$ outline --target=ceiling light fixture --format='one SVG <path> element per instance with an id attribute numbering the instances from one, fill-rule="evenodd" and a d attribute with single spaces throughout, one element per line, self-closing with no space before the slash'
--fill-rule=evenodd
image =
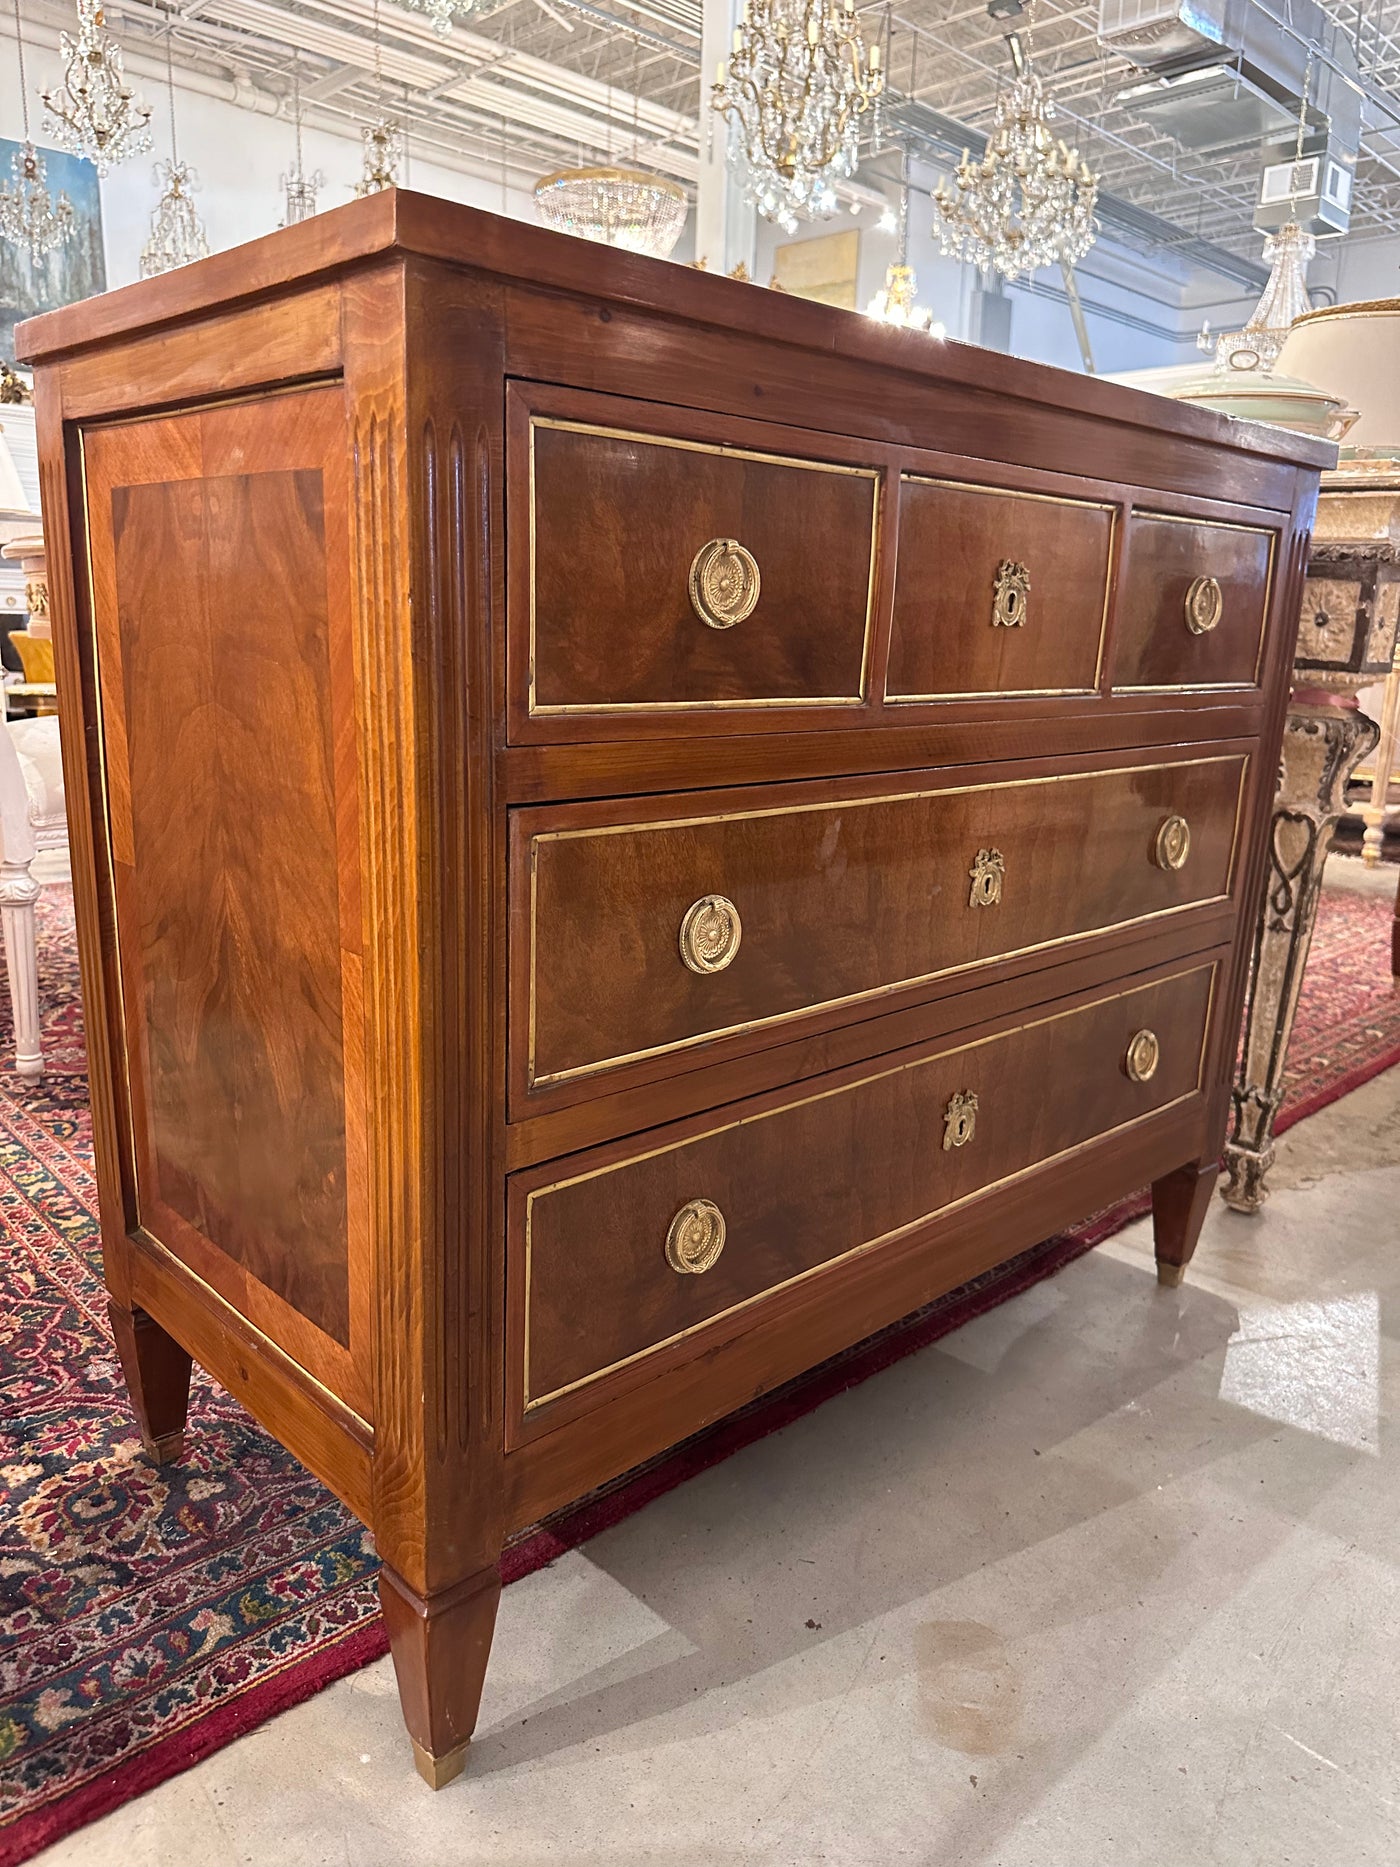
<path id="1" fill-rule="evenodd" d="M 169 160 L 156 165 L 155 178 L 162 188 L 152 217 L 151 232 L 139 258 L 142 278 L 156 277 L 209 255 L 208 240 L 192 198 L 199 182 L 194 169 L 179 160 L 176 130 L 175 88 L 173 80 L 172 23 L 168 21 L 166 31 L 167 86 L 169 105 L 171 153 Z"/>
<path id="2" fill-rule="evenodd" d="M 64 62 L 64 83 L 56 89 L 39 93 L 45 108 L 44 129 L 66 150 L 93 163 L 100 177 L 128 158 L 151 149 L 150 106 L 136 101 L 125 80 L 120 46 L 105 29 L 105 18 L 99 0 L 77 0 L 78 35 L 60 32 L 60 52 Z"/>
<path id="3" fill-rule="evenodd" d="M 49 194 L 45 166 L 30 139 L 28 96 L 19 0 L 14 0 L 18 71 L 22 108 L 23 140 L 11 159 L 12 181 L 0 185 L 0 235 L 26 252 L 32 265 L 37 266 L 51 250 L 69 240 L 76 230 L 76 219 L 71 202 L 61 191 L 55 199 Z"/>
<path id="4" fill-rule="evenodd" d="M 917 303 L 917 278 L 908 258 L 908 225 L 909 203 L 908 156 L 906 150 L 902 162 L 900 202 L 897 219 L 898 241 L 896 257 L 887 269 L 884 285 L 865 308 L 868 316 L 892 325 L 922 331 L 936 338 L 946 337 L 946 326 L 934 319 L 931 310 Z"/>
<path id="5" fill-rule="evenodd" d="M 879 44 L 866 51 L 853 0 L 745 0 L 728 64 L 721 62 L 712 92 L 712 108 L 726 118 L 731 130 L 729 159 L 744 170 L 746 194 L 761 215 L 792 233 L 799 219 L 829 216 L 838 204 L 834 180 L 851 174 L 856 166 L 860 116 L 884 89 Z"/>

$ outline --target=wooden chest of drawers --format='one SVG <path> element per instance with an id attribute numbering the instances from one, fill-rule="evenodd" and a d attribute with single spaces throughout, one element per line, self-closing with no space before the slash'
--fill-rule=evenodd
<path id="1" fill-rule="evenodd" d="M 107 1267 L 115 1334 L 144 1438 L 157 1457 L 179 1456 L 192 1354 L 372 1525 L 407 1724 L 430 1782 L 458 1768 L 477 1710 L 506 1535 L 1118 1195 L 1152 1182 L 1162 1281 L 1177 1282 L 1195 1242 L 1220 1148 L 1300 584 L 1323 446 L 404 194 L 387 194 L 24 327 L 20 350 L 37 361 L 42 466 Z"/>

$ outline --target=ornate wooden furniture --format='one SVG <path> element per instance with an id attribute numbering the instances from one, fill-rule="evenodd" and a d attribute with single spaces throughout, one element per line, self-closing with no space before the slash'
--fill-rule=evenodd
<path id="1" fill-rule="evenodd" d="M 35 361 L 112 1323 L 145 1440 L 159 1458 L 179 1454 L 192 1353 L 373 1526 L 404 1711 L 424 1774 L 437 1784 L 459 1767 L 480 1697 L 504 1536 L 1127 1190 L 1152 1182 L 1162 1280 L 1179 1281 L 1207 1205 L 1221 1145 L 1317 475 L 1331 447 L 410 195 L 388 193 L 21 328 L 21 353 Z"/>
<path id="2" fill-rule="evenodd" d="M 1358 690 L 1390 676 L 1400 622 L 1400 471 L 1394 461 L 1350 461 L 1324 477 L 1298 624 L 1293 691 L 1287 713 L 1278 786 L 1269 832 L 1266 876 L 1252 947 L 1243 1044 L 1235 1088 L 1222 1198 L 1243 1214 L 1257 1212 L 1268 1197 L 1267 1175 L 1274 1158 L 1274 1124 L 1282 1096 L 1287 1050 L 1303 981 L 1332 835 L 1346 807 L 1347 782 L 1383 734 L 1357 704 Z M 1392 926 L 1392 970 L 1400 974 L 1400 906 Z"/>

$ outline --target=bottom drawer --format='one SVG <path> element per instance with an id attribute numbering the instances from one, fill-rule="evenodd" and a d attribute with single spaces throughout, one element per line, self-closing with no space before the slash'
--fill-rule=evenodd
<path id="1" fill-rule="evenodd" d="M 662 1146 L 645 1138 L 577 1159 L 568 1177 L 551 1181 L 549 1167 L 518 1176 L 512 1188 L 512 1275 L 523 1326 L 517 1353 L 517 1401 L 527 1415 L 643 1359 L 684 1335 L 776 1294 L 857 1253 L 873 1251 L 957 1205 L 1178 1102 L 1200 1087 L 1215 967 L 1209 963 L 954 1047 L 882 1059 L 834 1087 L 817 1088 L 755 1115 L 717 1114 L 703 1131 Z"/>

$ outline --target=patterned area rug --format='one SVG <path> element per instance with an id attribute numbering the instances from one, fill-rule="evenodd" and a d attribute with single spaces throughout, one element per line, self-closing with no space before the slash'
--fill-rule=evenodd
<path id="1" fill-rule="evenodd" d="M 0 1218 L 5 1236 L 0 1268 L 0 1867 L 10 1867 L 385 1651 L 374 1589 L 375 1553 L 366 1531 L 223 1392 L 196 1371 L 186 1455 L 176 1467 L 153 1467 L 140 1452 L 104 1317 L 70 895 L 51 889 L 41 904 L 41 983 L 49 1074 L 31 1087 L 12 1074 L 7 992 L 0 1029 Z M 1061 1268 L 1146 1207 L 1141 1198 L 1125 1201 L 867 1341 L 513 1543 L 503 1565 L 508 1582 L 541 1567 L 678 1483 Z M 1389 979 L 1389 903 L 1339 892 L 1325 896 L 1295 1036 L 1285 1127 L 1400 1060 L 1400 994 Z"/>

